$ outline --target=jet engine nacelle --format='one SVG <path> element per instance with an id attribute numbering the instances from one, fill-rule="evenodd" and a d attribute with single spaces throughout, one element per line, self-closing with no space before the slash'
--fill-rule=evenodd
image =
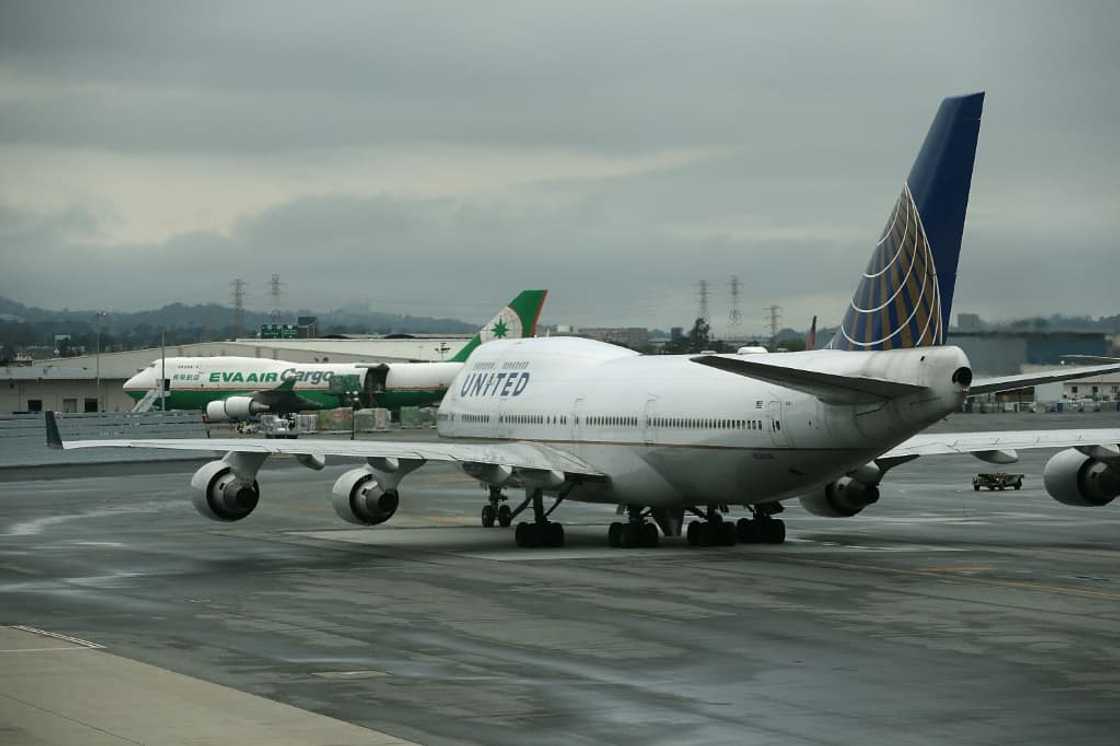
<path id="1" fill-rule="evenodd" d="M 233 396 L 223 400 L 210 402 L 206 408 L 206 417 L 208 421 L 215 422 L 244 419 L 269 411 L 270 407 L 247 396 Z"/>
<path id="2" fill-rule="evenodd" d="M 1120 469 L 1108 463 L 1088 456 L 1076 449 L 1068 449 L 1053 456 L 1045 465 L 1043 477 L 1046 490 L 1057 501 L 1067 505 L 1099 507 L 1108 504 L 1120 494 Z"/>
<path id="3" fill-rule="evenodd" d="M 379 481 L 376 473 L 367 467 L 347 471 L 337 479 L 332 489 L 332 504 L 337 514 L 345 521 L 361 525 L 377 525 L 390 519 L 399 507 L 399 495 L 396 489 L 384 489 Z"/>
<path id="4" fill-rule="evenodd" d="M 191 480 L 191 485 L 194 489 L 192 501 L 196 510 L 202 515 L 214 521 L 230 522 L 240 520 L 252 513 L 259 501 L 259 486 L 255 480 L 250 482 L 240 478 L 233 471 L 230 464 L 224 461 L 219 460 L 207 463 L 194 474 Z"/>
<path id="5" fill-rule="evenodd" d="M 802 507 L 812 514 L 827 517 L 853 517 L 869 505 L 879 501 L 879 486 L 858 481 L 849 476 L 845 476 L 826 485 L 820 492 L 799 498 Z"/>

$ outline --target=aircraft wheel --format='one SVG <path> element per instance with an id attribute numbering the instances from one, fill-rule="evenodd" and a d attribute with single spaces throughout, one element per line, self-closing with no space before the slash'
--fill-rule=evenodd
<path id="1" fill-rule="evenodd" d="M 518 524 L 515 533 L 515 541 L 518 547 L 529 548 L 533 548 L 539 545 L 539 533 L 535 524 L 522 522 Z"/>
<path id="2" fill-rule="evenodd" d="M 621 537 L 621 546 L 625 548 L 632 548 L 640 545 L 640 524 L 627 523 L 623 525 Z"/>
<path id="3" fill-rule="evenodd" d="M 694 520 L 689 523 L 687 531 L 687 541 L 690 546 L 700 546 L 702 537 L 701 535 L 703 531 L 703 524 L 699 521 Z"/>
<path id="4" fill-rule="evenodd" d="M 653 548 L 657 547 L 659 543 L 659 534 L 656 524 L 649 522 L 641 524 L 640 533 L 640 544 L 642 547 Z"/>
<path id="5" fill-rule="evenodd" d="M 504 528 L 508 528 L 512 522 L 512 510 L 508 505 L 504 504 L 497 509 L 497 520 L 499 525 Z"/>
<path id="6" fill-rule="evenodd" d="M 774 544 L 781 544 L 785 542 L 786 534 L 784 521 L 772 518 L 763 522 L 762 531 L 763 540 L 767 543 Z"/>
<path id="7" fill-rule="evenodd" d="M 489 504 L 487 504 L 482 507 L 481 514 L 481 523 L 483 527 L 489 528 L 494 526 L 496 516 L 496 512 L 493 506 Z"/>
<path id="8" fill-rule="evenodd" d="M 545 545 L 551 547 L 563 547 L 565 542 L 564 530 L 562 524 L 557 522 L 551 522 L 542 526 L 546 540 Z"/>
<path id="9" fill-rule="evenodd" d="M 734 546 L 736 543 L 736 526 L 732 522 L 722 522 L 715 523 L 715 533 L 719 545 L 724 546 Z"/>
<path id="10" fill-rule="evenodd" d="M 608 543 L 610 547 L 616 548 L 621 547 L 621 539 L 623 527 L 623 524 L 619 522 L 612 522 L 609 527 L 608 532 Z"/>
<path id="11" fill-rule="evenodd" d="M 757 543 L 762 541 L 760 529 L 756 520 L 745 518 L 741 518 L 735 523 L 737 541 L 744 544 Z"/>

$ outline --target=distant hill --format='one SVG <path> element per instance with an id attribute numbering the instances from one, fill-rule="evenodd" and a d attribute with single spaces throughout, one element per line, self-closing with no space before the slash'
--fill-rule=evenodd
<path id="1" fill-rule="evenodd" d="M 364 328 L 353 333 L 461 333 L 477 331 L 479 324 L 443 317 L 416 316 L 368 311 L 351 306 L 344 309 L 320 312 L 305 309 L 285 314 L 281 321 L 294 323 L 296 316 L 317 316 L 321 329 L 334 325 L 360 326 Z M 173 303 L 157 309 L 132 312 L 111 312 L 103 325 L 105 329 L 122 330 L 144 325 L 170 328 L 217 328 L 232 327 L 235 317 L 234 308 L 213 303 L 192 305 Z M 29 306 L 0 296 L 0 320 L 37 322 L 41 321 L 86 323 L 94 325 L 97 312 L 93 310 L 47 309 Z M 255 330 L 259 325 L 271 321 L 270 313 L 246 310 L 242 313 L 246 331 Z"/>
<path id="2" fill-rule="evenodd" d="M 158 309 L 130 312 L 112 312 L 101 323 L 102 349 L 132 349 L 160 344 L 161 330 L 165 330 L 168 345 L 233 338 L 235 334 L 235 313 L 233 308 L 213 303 L 192 305 L 173 303 Z M 95 310 L 47 309 L 26 305 L 0 296 L 0 345 L 8 355 L 27 347 L 56 346 L 55 335 L 70 335 L 69 346 L 91 348 L 96 345 L 97 318 Z M 467 333 L 475 332 L 480 324 L 453 319 L 372 312 L 355 306 L 339 310 L 323 312 L 301 310 L 281 317 L 280 322 L 294 322 L 297 316 L 314 316 L 318 318 L 320 334 Z M 259 325 L 272 320 L 268 313 L 245 310 L 243 316 L 243 336 L 253 336 Z"/>

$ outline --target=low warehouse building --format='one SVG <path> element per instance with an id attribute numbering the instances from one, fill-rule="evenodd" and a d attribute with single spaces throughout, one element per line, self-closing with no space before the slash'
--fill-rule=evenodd
<path id="1" fill-rule="evenodd" d="M 443 335 L 394 338 L 345 338 L 268 340 L 248 339 L 180 345 L 73 357 L 38 360 L 32 364 L 0 367 L 0 412 L 22 412 L 52 409 L 67 412 L 128 412 L 136 403 L 122 391 L 123 383 L 163 354 L 169 357 L 243 356 L 305 363 L 348 362 L 370 363 L 415 361 L 428 362 L 449 359 L 467 342 L 467 337 Z"/>

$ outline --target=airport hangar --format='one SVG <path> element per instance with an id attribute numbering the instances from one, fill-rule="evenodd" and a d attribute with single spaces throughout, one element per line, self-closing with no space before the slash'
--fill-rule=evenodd
<path id="1" fill-rule="evenodd" d="M 448 359 L 469 340 L 470 335 L 409 335 L 405 336 L 286 339 L 260 339 L 250 338 L 141 349 L 137 350 L 35 360 L 29 365 L 0 367 L 0 413 L 54 410 L 65 412 L 129 412 L 136 403 L 122 389 L 124 382 L 163 354 L 167 357 L 185 356 L 190 357 L 238 356 L 306 363 L 344 362 L 372 363 L 387 362 L 428 362 Z"/>

